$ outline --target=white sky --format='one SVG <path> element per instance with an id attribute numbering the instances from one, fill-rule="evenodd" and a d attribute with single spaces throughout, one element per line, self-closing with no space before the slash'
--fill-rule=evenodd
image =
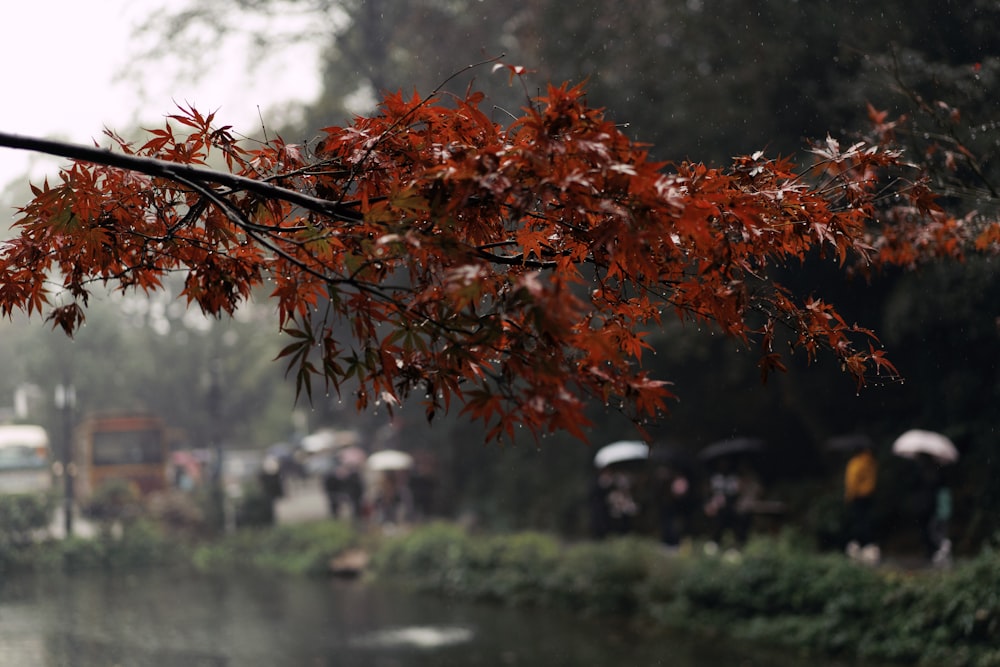
<path id="1" fill-rule="evenodd" d="M 291 100 L 309 100 L 317 95 L 316 51 L 308 46 L 284 50 L 279 57 L 248 73 L 246 51 L 241 43 L 228 43 L 204 63 L 205 76 L 197 82 L 178 81 L 168 62 L 143 66 L 143 90 L 119 76 L 132 55 L 142 50 L 132 35 L 134 26 L 155 7 L 187 5 L 187 0 L 33 0 L 5 2 L 0 35 L 0 128 L 3 132 L 61 139 L 89 145 L 107 126 L 125 133 L 135 125 L 155 126 L 180 103 L 190 103 L 202 112 L 218 109 L 217 120 L 237 127 L 260 128 L 258 105 L 268 121 L 267 109 Z M 49 162 L 25 152 L 0 147 L 0 190 L 30 169 L 34 175 L 53 170 L 59 162 Z"/>

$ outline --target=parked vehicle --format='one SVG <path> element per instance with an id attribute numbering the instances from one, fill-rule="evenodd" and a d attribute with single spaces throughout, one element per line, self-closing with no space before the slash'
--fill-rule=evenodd
<path id="1" fill-rule="evenodd" d="M 77 469 L 76 486 L 77 499 L 84 500 L 89 498 L 105 484 L 114 480 L 122 480 L 140 496 L 167 489 L 169 484 L 169 457 L 165 425 L 159 418 L 148 416 L 116 416 L 112 417 L 93 417 L 86 420 L 77 428 L 75 441 L 74 460 Z"/>
<path id="2" fill-rule="evenodd" d="M 52 490 L 53 482 L 48 434 L 43 427 L 35 425 L 0 425 L 0 494 L 33 493 L 45 493 Z"/>

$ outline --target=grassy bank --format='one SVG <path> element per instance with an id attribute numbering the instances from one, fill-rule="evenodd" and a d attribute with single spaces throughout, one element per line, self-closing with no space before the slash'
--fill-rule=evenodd
<path id="1" fill-rule="evenodd" d="M 118 534 L 104 534 L 95 539 L 0 544 L 0 568 L 7 572 L 25 569 L 126 569 L 146 567 L 191 567 L 203 571 L 262 571 L 300 575 L 327 575 L 334 558 L 361 548 L 372 556 L 367 576 L 401 582 L 419 592 L 535 608 L 567 608 L 586 615 L 612 615 L 630 619 L 638 629 L 654 634 L 664 628 L 681 628 L 710 636 L 726 635 L 829 656 L 950 667 L 1000 667 L 1000 553 L 989 550 L 949 571 L 906 572 L 860 566 L 837 554 L 814 554 L 789 541 L 762 539 L 752 542 L 739 558 L 709 557 L 694 553 L 665 553 L 655 541 L 635 538 L 567 544 L 550 535 L 530 532 L 501 535 L 470 534 L 454 524 L 435 523 L 389 538 L 360 533 L 349 525 L 330 521 L 244 530 L 214 540 L 180 541 L 152 523 L 137 520 Z"/>

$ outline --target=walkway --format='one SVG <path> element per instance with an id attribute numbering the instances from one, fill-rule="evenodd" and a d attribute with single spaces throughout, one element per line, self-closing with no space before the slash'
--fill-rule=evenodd
<path id="1" fill-rule="evenodd" d="M 307 479 L 286 484 L 284 497 L 279 499 L 275 504 L 275 512 L 277 523 L 281 524 L 296 523 L 324 519 L 330 516 L 327 499 L 322 489 L 320 480 L 316 478 Z"/>

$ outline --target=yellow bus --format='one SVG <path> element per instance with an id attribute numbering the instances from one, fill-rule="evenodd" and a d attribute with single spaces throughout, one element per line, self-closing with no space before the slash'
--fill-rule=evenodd
<path id="1" fill-rule="evenodd" d="M 0 494 L 46 493 L 53 488 L 48 434 L 43 427 L 35 425 L 0 425 Z"/>
<path id="2" fill-rule="evenodd" d="M 88 418 L 76 430 L 74 460 L 77 470 L 75 485 L 78 499 L 87 500 L 104 485 L 113 480 L 122 480 L 141 496 L 166 489 L 168 485 L 168 449 L 165 426 L 159 418 L 148 416 L 106 416 Z"/>

